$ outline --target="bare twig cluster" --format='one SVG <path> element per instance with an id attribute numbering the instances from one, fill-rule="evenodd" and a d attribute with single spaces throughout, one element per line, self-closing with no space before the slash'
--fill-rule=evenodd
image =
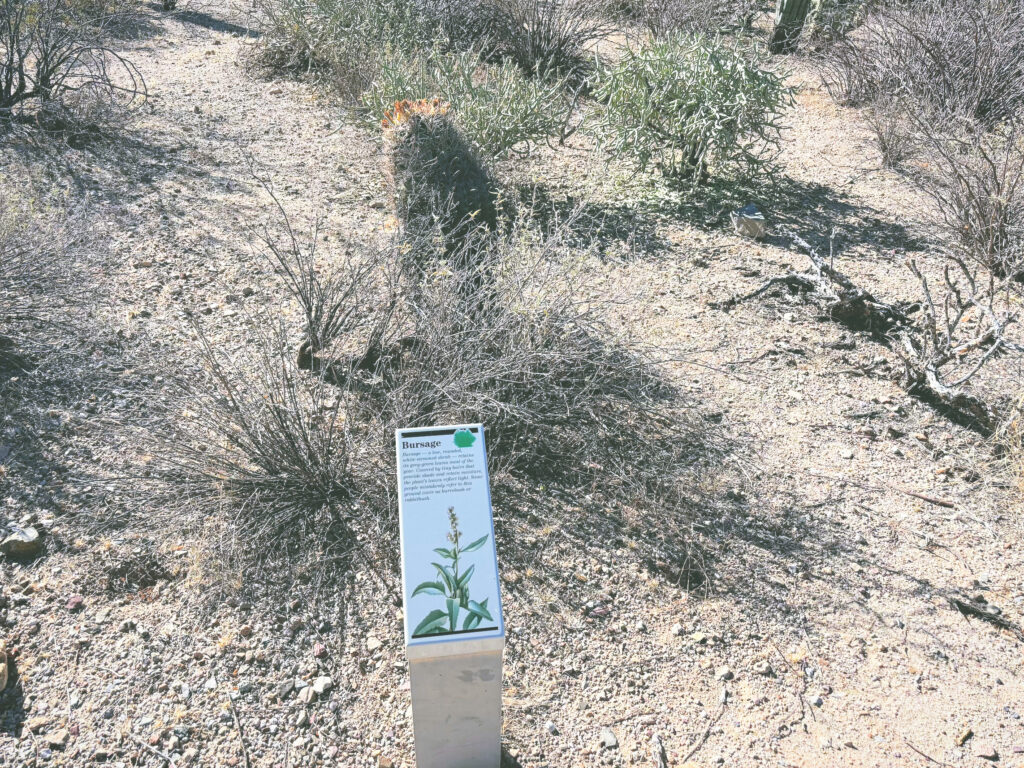
<path id="1" fill-rule="evenodd" d="M 908 264 L 921 286 L 924 302 L 903 306 L 882 301 L 858 286 L 804 240 L 793 234 L 792 239 L 811 261 L 810 270 L 773 277 L 755 291 L 728 299 L 715 305 L 723 310 L 783 287 L 821 304 L 831 318 L 857 330 L 868 331 L 889 345 L 904 363 L 900 381 L 910 393 L 945 410 L 953 418 L 990 434 L 999 426 L 999 413 L 966 389 L 966 385 L 989 362 L 1002 354 L 1024 351 L 1008 338 L 1006 331 L 1020 315 L 1006 299 L 1009 283 L 960 259 L 951 258 L 945 263 L 941 295 L 933 289 L 916 262 Z"/>
<path id="2" fill-rule="evenodd" d="M 53 112 L 96 114 L 129 105 L 145 93 L 144 80 L 135 66 L 109 44 L 109 31 L 123 24 L 125 11 L 99 4 L 77 3 L 70 0 L 0 0 L 0 117 L 32 103 Z"/>

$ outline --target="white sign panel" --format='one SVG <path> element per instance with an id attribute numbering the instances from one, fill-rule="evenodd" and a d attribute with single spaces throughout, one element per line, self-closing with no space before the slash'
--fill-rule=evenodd
<path id="1" fill-rule="evenodd" d="M 466 640 L 479 640 L 504 636 L 484 434 L 481 424 L 398 430 L 396 434 L 406 642 L 408 647 Z"/>

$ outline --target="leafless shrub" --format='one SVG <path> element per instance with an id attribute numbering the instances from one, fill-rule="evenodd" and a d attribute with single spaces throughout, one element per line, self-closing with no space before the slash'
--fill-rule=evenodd
<path id="1" fill-rule="evenodd" d="M 887 168 L 901 168 L 912 157 L 916 146 L 915 137 L 903 110 L 893 99 L 881 97 L 864 109 L 864 116 L 875 137 L 876 143 L 881 154 L 883 166 Z"/>
<path id="2" fill-rule="evenodd" d="M 749 27 L 755 15 L 760 9 L 761 3 L 756 0 L 735 0 L 711 3 L 700 0 L 643 0 L 628 4 L 624 9 L 627 18 L 640 24 L 656 37 L 666 36 L 679 31 L 683 32 L 712 34 L 736 27 Z"/>
<path id="3" fill-rule="evenodd" d="M 936 203 L 939 224 L 944 228 L 955 253 L 994 272 L 997 277 L 1020 275 L 1024 267 L 1024 126 L 1015 118 L 1009 118 L 990 131 L 968 121 L 922 115 L 912 117 L 923 154 L 913 173 L 913 178 Z"/>
<path id="4" fill-rule="evenodd" d="M 78 250 L 85 239 L 84 231 L 77 220 L 69 218 L 62 211 L 48 209 L 29 198 L 7 189 L 0 189 L 0 367 L 19 361 L 22 353 L 31 352 L 40 341 L 39 326 L 58 323 L 77 292 L 73 278 L 75 263 L 79 256 Z"/>
<path id="5" fill-rule="evenodd" d="M 131 104 L 145 91 L 142 76 L 131 63 L 107 44 L 108 29 L 121 23 L 117 12 L 110 13 L 105 6 L 66 0 L 0 0 L 0 117 L 27 104 L 66 105 L 70 108 L 75 94 L 89 93 L 94 100 L 99 93 L 108 101 Z"/>
<path id="6" fill-rule="evenodd" d="M 607 2 L 596 3 L 585 0 L 488 0 L 483 4 L 489 17 L 491 41 L 495 54 L 512 60 L 527 74 L 540 76 L 555 75 L 578 77 L 587 69 L 592 55 L 589 51 L 591 45 L 605 36 L 612 28 Z"/>
<path id="7" fill-rule="evenodd" d="M 515 227 L 509 237 L 478 232 L 454 248 L 432 233 L 416 241 L 407 233 L 389 249 L 365 249 L 367 267 L 324 277 L 309 248 L 285 247 L 271 257 L 304 314 L 308 334 L 336 338 L 302 371 L 276 323 L 248 355 L 227 356 L 196 330 L 207 376 L 186 378 L 172 414 L 179 425 L 164 449 L 170 457 L 164 477 L 188 507 L 206 510 L 226 505 L 237 552 L 257 557 L 344 564 L 357 557 L 381 574 L 394 564 L 395 531 L 388 488 L 393 474 L 393 429 L 441 423 L 483 422 L 488 430 L 495 483 L 521 499 L 542 484 L 598 499 L 583 512 L 549 503 L 542 513 L 548 521 L 564 512 L 566 526 L 586 536 L 631 530 L 630 515 L 645 516 L 642 552 L 678 571 L 690 553 L 688 536 L 695 509 L 714 507 L 703 478 L 722 449 L 715 432 L 662 378 L 657 365 L 638 344 L 611 332 L 601 316 L 611 298 L 585 289 L 587 272 L 571 261 L 559 238 Z M 536 529 L 533 519 L 510 517 L 507 523 L 518 537 Z M 433 267 L 411 272 L 402 267 L 409 249 L 419 249 L 418 261 Z M 474 247 L 474 269 L 463 267 L 471 260 L 454 250 Z M 478 280 L 481 263 L 489 279 Z M 340 324 L 318 318 L 347 318 Z"/>
<path id="8" fill-rule="evenodd" d="M 1014 0 L 928 0 L 909 4 L 885 3 L 871 12 L 860 29 L 827 49 L 822 59 L 824 85 L 840 103 L 867 105 L 882 97 L 900 99 L 910 110 L 938 111 L 969 117 L 985 125 L 992 125 L 1024 105 L 1024 6 Z"/>
<path id="9" fill-rule="evenodd" d="M 994 358 L 1011 351 L 1024 352 L 1007 337 L 1006 329 L 1018 319 L 1019 313 L 1010 297 L 1007 281 L 997 280 L 994 275 L 956 257 L 947 257 L 943 267 L 941 287 L 936 291 L 915 262 L 909 266 L 921 286 L 923 305 L 913 326 L 898 328 L 894 334 L 898 343 L 895 348 L 904 363 L 904 384 L 909 392 L 951 407 L 989 432 L 998 426 L 998 415 L 991 407 L 965 390 L 965 386 Z"/>

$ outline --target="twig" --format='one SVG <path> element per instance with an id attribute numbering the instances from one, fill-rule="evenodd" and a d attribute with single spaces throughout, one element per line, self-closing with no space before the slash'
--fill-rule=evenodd
<path id="1" fill-rule="evenodd" d="M 243 731 L 234 702 L 231 698 L 230 694 L 226 694 L 229 705 L 239 737 L 245 768 L 251 768 L 250 758 L 246 746 Z"/>
<path id="2" fill-rule="evenodd" d="M 904 742 L 915 752 L 930 762 L 937 765 L 946 766 L 950 765 L 950 764 L 936 760 L 913 745 L 908 739 L 904 738 Z"/>
<path id="3" fill-rule="evenodd" d="M 650 709 L 644 709 L 646 710 L 627 714 L 608 722 L 604 724 L 604 727 L 608 727 L 612 725 L 618 724 L 637 717 L 652 714 L 654 714 L 654 711 Z"/>
<path id="4" fill-rule="evenodd" d="M 931 496 L 898 486 L 892 485 L 892 488 L 905 494 L 925 501 L 938 506 L 952 509 L 956 506 L 954 502 L 947 499 Z"/>
<path id="5" fill-rule="evenodd" d="M 708 739 L 713 728 L 724 714 L 727 704 L 723 702 L 717 715 L 709 723 L 703 734 L 689 753 L 684 756 L 681 762 L 685 764 L 701 749 Z"/>
<path id="6" fill-rule="evenodd" d="M 155 748 L 133 734 L 126 732 L 126 735 L 139 746 L 150 752 L 163 760 L 168 764 L 172 766 L 176 766 L 176 764 L 171 756 Z"/>

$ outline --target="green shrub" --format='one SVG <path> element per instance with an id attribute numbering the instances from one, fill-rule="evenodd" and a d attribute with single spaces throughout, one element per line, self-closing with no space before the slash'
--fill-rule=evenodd
<path id="1" fill-rule="evenodd" d="M 385 58 L 375 80 L 362 95 L 362 102 L 371 120 L 376 123 L 399 101 L 439 98 L 451 105 L 461 131 L 477 150 L 498 157 L 514 151 L 526 151 L 533 144 L 560 133 L 569 109 L 562 81 L 542 81 L 526 77 L 515 64 L 507 60 L 497 64 L 485 64 L 476 52 L 446 52 L 439 46 L 426 53 L 411 55 L 397 54 Z"/>
<path id="2" fill-rule="evenodd" d="M 738 51 L 717 38 L 678 36 L 657 40 L 645 47 L 628 50 L 617 64 L 599 71 L 595 96 L 604 106 L 599 117 L 598 131 L 601 144 L 615 157 L 629 157 L 643 170 L 653 161 L 667 174 L 701 182 L 712 167 L 717 171 L 735 170 L 751 176 L 764 171 L 778 150 L 781 113 L 792 99 L 792 89 L 784 85 L 781 77 L 748 62 Z"/>
<path id="3" fill-rule="evenodd" d="M 355 99 L 376 77 L 379 64 L 387 49 L 413 50 L 430 44 L 437 32 L 437 24 L 426 10 L 410 2 L 389 2 L 379 0 L 256 0 L 258 36 L 249 52 L 250 64 L 272 72 L 289 72 L 309 77 L 328 86 L 345 98 Z"/>

